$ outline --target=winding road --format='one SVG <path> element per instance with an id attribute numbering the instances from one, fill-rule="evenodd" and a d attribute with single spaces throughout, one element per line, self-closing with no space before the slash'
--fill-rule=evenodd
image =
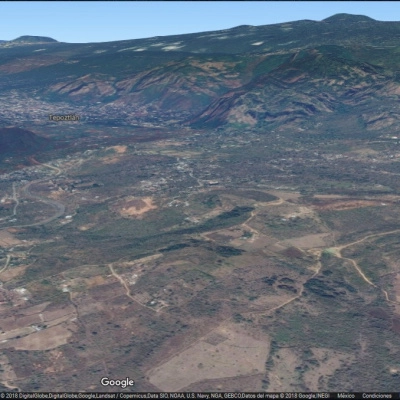
<path id="1" fill-rule="evenodd" d="M 42 179 L 36 180 L 29 183 L 22 187 L 21 192 L 25 198 L 28 198 L 42 202 L 50 206 L 55 209 L 55 213 L 50 217 L 38 222 L 29 224 L 19 225 L 14 225 L 2 227 L 1 226 L 0 230 L 4 230 L 12 227 L 19 228 L 37 226 L 46 224 L 62 216 L 65 212 L 65 208 L 64 204 L 56 201 L 33 194 L 30 190 L 31 186 L 39 183 L 46 182 L 49 178 L 44 178 Z M 19 200 L 17 195 L 16 186 L 13 182 L 13 199 L 15 203 L 13 210 L 13 216 L 17 216 L 17 208 L 19 204 Z M 56 167 L 46 164 L 39 164 L 56 171 L 55 177 L 61 174 L 62 170 Z"/>
<path id="2" fill-rule="evenodd" d="M 365 282 L 374 287 L 382 291 L 385 296 L 386 301 L 391 303 L 398 304 L 398 302 L 389 299 L 388 292 L 380 287 L 369 279 L 362 270 L 361 268 L 355 260 L 351 258 L 345 257 L 341 254 L 342 250 L 349 247 L 363 242 L 368 239 L 376 237 L 380 237 L 385 236 L 396 233 L 400 233 L 400 229 L 396 229 L 391 231 L 368 235 L 356 241 L 352 242 L 340 246 L 332 247 L 330 250 L 334 251 L 335 256 L 341 259 L 349 261 L 353 266 Z"/>
<path id="3" fill-rule="evenodd" d="M 18 225 L 5 226 L 0 228 L 0 231 L 9 229 L 10 228 L 16 228 L 29 227 L 41 225 L 48 223 L 59 217 L 64 214 L 65 210 L 65 206 L 61 203 L 45 198 L 35 195 L 30 192 L 30 186 L 38 183 L 47 181 L 49 179 L 45 178 L 44 179 L 36 180 L 29 183 L 22 188 L 22 191 L 25 195 L 25 197 L 31 198 L 45 203 L 55 208 L 56 212 L 50 217 L 38 222 L 30 224 Z M 12 184 L 13 194 L 13 199 L 15 203 L 12 216 L 16 216 L 19 203 L 15 182 Z M 0 270 L 0 274 L 7 270 L 11 260 L 12 256 L 8 254 L 6 257 L 6 261 L 4 266 Z M 56 176 L 62 172 L 59 168 L 53 167 L 47 164 L 40 164 L 56 171 Z"/>
<path id="4" fill-rule="evenodd" d="M 0 269 L 0 274 L 7 270 L 9 264 L 11 259 L 11 257 L 12 256 L 8 255 L 6 256 L 6 260 L 5 264 L 1 270 Z"/>

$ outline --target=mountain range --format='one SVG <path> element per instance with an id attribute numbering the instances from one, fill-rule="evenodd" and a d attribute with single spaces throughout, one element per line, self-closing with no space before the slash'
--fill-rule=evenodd
<path id="1" fill-rule="evenodd" d="M 265 26 L 242 26 L 218 31 L 101 43 L 70 44 L 58 42 L 52 38 L 23 36 L 17 39 L 0 43 L 0 101 L 3 105 L 0 118 L 6 124 L 14 123 L 13 115 L 24 124 L 32 120 L 44 125 L 51 110 L 62 112 L 67 109 L 83 116 L 83 121 L 102 123 L 112 120 L 114 125 L 152 124 L 156 126 L 181 124 L 196 127 L 248 127 L 254 129 L 269 127 L 291 127 L 297 123 L 302 130 L 329 120 L 331 114 L 339 112 L 344 118 L 357 119 L 357 125 L 363 129 L 387 129 L 399 120 L 397 100 L 400 93 L 398 68 L 400 57 L 398 42 L 400 35 L 400 22 L 382 22 L 360 15 L 338 14 L 321 21 L 305 20 Z M 35 112 L 26 109 L 21 112 L 15 106 L 29 98 L 35 105 Z M 10 99 L 13 109 L 9 110 Z"/>
<path id="2" fill-rule="evenodd" d="M 244 26 L 218 31 L 102 43 L 63 43 L 47 37 L 25 36 L 0 43 L 0 392 L 91 392 L 186 393 L 293 393 L 342 393 L 344 398 L 352 392 L 396 392 L 400 383 L 400 243 L 400 159 L 398 127 L 400 116 L 400 22 L 380 22 L 364 16 L 341 14 L 319 21 L 300 21 L 264 26 Z M 111 382 L 127 378 L 135 386 L 111 386 Z"/>

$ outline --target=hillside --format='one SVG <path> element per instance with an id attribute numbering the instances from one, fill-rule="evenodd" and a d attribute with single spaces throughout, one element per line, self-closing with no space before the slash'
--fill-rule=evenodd
<path id="1" fill-rule="evenodd" d="M 8 123 L 27 120 L 14 107 L 29 97 L 36 107 L 43 110 L 42 115 L 27 114 L 38 123 L 47 124 L 47 113 L 68 110 L 85 116 L 85 122 L 107 123 L 110 119 L 117 125 L 163 124 L 172 125 L 181 124 L 199 127 L 235 126 L 239 124 L 253 128 L 288 124 L 305 119 L 329 117 L 330 113 L 340 109 L 343 114 L 357 114 L 361 121 L 365 121 L 364 115 L 379 108 L 382 121 L 376 128 L 387 127 L 399 118 L 397 100 L 400 89 L 397 69 L 400 61 L 397 42 L 400 35 L 400 23 L 376 21 L 364 16 L 338 14 L 322 21 L 307 20 L 264 26 L 241 26 L 226 30 L 113 42 L 80 44 L 60 43 L 48 38 L 26 36 L 0 45 L 1 110 L 0 117 Z M 15 46 L 11 43 L 29 43 L 29 46 Z"/>
<path id="2" fill-rule="evenodd" d="M 21 129 L 16 127 L 10 127 L 8 128 L 0 128 L 0 156 L 11 154 L 32 154 L 38 151 L 42 151 L 48 147 L 50 140 L 25 129 Z"/>
<path id="3" fill-rule="evenodd" d="M 308 398 L 335 392 L 386 393 L 398 391 L 400 370 L 400 136 L 397 132 L 400 118 L 400 22 L 382 22 L 358 15 L 338 14 L 321 21 L 298 21 L 266 26 L 241 26 L 220 31 L 104 43 L 70 44 L 39 37 L 22 37 L 0 45 L 0 392 L 119 392 L 152 393 L 213 393 L 213 399 L 223 393 L 256 394 L 289 393 L 289 397 Z M 108 378 L 135 381 L 127 386 L 104 386 Z"/>
<path id="4" fill-rule="evenodd" d="M 13 40 L 7 42 L 7 43 L 12 44 L 29 44 L 48 43 L 53 43 L 58 42 L 54 39 L 49 37 L 35 36 L 25 35 L 17 38 Z"/>

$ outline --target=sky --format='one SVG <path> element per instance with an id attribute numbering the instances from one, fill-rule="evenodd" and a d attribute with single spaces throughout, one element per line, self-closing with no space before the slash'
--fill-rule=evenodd
<path id="1" fill-rule="evenodd" d="M 47 36 L 63 42 L 78 43 L 113 41 L 226 29 L 241 25 L 263 25 L 286 22 L 304 19 L 321 20 L 337 13 L 346 13 L 364 15 L 383 21 L 400 21 L 400 2 L 348 1 L 324 2 L 314 1 L 162 1 L 47 1 L 20 1 L 16 2 L 0 1 L 0 40 L 11 40 L 23 35 Z"/>

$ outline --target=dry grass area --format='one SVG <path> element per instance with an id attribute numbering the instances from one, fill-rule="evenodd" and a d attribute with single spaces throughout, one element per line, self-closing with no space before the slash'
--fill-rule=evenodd
<path id="1" fill-rule="evenodd" d="M 271 294 L 261 295 L 251 302 L 251 305 L 249 306 L 249 310 L 253 309 L 258 312 L 261 310 L 263 313 L 268 314 L 269 311 L 274 310 L 278 308 L 283 304 L 287 303 L 292 299 L 297 296 L 297 294 L 291 293 L 281 293 L 279 294 Z"/>
<path id="2" fill-rule="evenodd" d="M 125 145 L 115 145 L 117 146 L 112 146 L 107 148 L 106 150 L 107 150 L 111 149 L 115 151 L 116 153 L 121 154 L 125 153 L 127 149 L 127 146 Z"/>
<path id="3" fill-rule="evenodd" d="M 154 369 L 149 373 L 150 383 L 164 391 L 177 391 L 197 382 L 205 380 L 249 375 L 263 372 L 269 351 L 270 344 L 268 340 L 256 339 L 236 326 L 232 324 L 222 326 L 160 366 Z"/>
<path id="4" fill-rule="evenodd" d="M 330 349 L 320 348 L 314 348 L 312 350 L 314 358 L 318 361 L 318 366 L 314 365 L 305 372 L 303 379 L 308 391 L 315 391 L 315 392 L 324 390 L 324 379 L 334 374 L 336 370 L 346 364 L 350 364 L 355 360 L 355 355 Z"/>
<path id="5" fill-rule="evenodd" d="M 116 265 L 123 267 L 126 267 L 135 266 L 139 264 L 141 264 L 153 261 L 161 257 L 163 257 L 163 254 L 159 253 L 156 254 L 136 259 L 133 261 L 126 261 L 120 262 Z"/>
<path id="6" fill-rule="evenodd" d="M 299 237 L 290 238 L 285 240 L 280 241 L 279 244 L 287 247 L 291 246 L 298 247 L 304 249 L 309 249 L 319 247 L 325 247 L 333 244 L 332 235 L 329 233 L 322 233 L 320 234 L 312 234 Z"/>
<path id="7" fill-rule="evenodd" d="M 273 392 L 284 391 L 302 390 L 311 391 L 318 391 L 325 390 L 326 386 L 326 380 L 335 373 L 337 369 L 342 368 L 344 365 L 354 363 L 355 355 L 330 349 L 320 348 L 312 348 L 312 363 L 307 362 L 307 370 L 301 374 L 299 368 L 303 369 L 304 365 L 304 361 L 298 356 L 295 349 L 291 348 L 281 348 L 274 357 L 274 365 L 269 372 L 270 385 L 268 390 Z"/>
<path id="8" fill-rule="evenodd" d="M 274 358 L 274 367 L 269 372 L 269 379 L 270 383 L 268 390 L 272 392 L 287 391 L 291 391 L 295 390 L 299 382 L 298 373 L 295 368 L 300 365 L 301 361 L 298 357 L 293 349 L 289 348 L 281 348 L 276 354 Z"/>
<path id="9" fill-rule="evenodd" d="M 139 217 L 147 212 L 158 208 L 153 202 L 153 197 L 145 197 L 143 198 L 130 198 L 124 201 L 120 206 L 118 211 L 122 217 Z"/>
<path id="10" fill-rule="evenodd" d="M 86 284 L 89 288 L 97 286 L 104 285 L 110 283 L 102 276 L 93 276 L 95 277 L 88 278 L 84 281 L 86 281 Z"/>
<path id="11" fill-rule="evenodd" d="M 247 392 L 263 392 L 263 385 L 262 381 L 265 375 L 262 372 L 261 374 L 257 374 L 237 377 L 220 379 L 214 379 L 205 381 L 195 384 L 189 386 L 184 390 L 191 392 L 213 392 L 217 391 L 230 392 L 236 392 L 240 391 Z"/>
<path id="12" fill-rule="evenodd" d="M 17 388 L 14 384 L 14 383 L 17 378 L 17 377 L 12 366 L 9 361 L 8 357 L 4 354 L 0 354 L 0 383 L 10 389 Z"/>
<path id="13" fill-rule="evenodd" d="M 59 289 L 70 292 L 71 294 L 76 293 L 85 292 L 86 290 L 100 286 L 104 286 L 112 284 L 116 282 L 116 279 L 110 274 L 108 269 L 106 266 L 96 265 L 87 265 L 72 269 L 63 273 L 63 281 L 59 285 Z"/>
<path id="14" fill-rule="evenodd" d="M 72 305 L 61 308 L 53 309 L 47 309 L 49 301 L 41 304 L 21 310 L 17 318 L 14 316 L 1 318 L 0 339 L 0 348 L 14 348 L 18 350 L 45 350 L 57 347 L 67 343 L 68 338 L 76 331 L 77 326 L 75 321 L 76 317 L 75 309 Z"/>
<path id="15" fill-rule="evenodd" d="M 300 217 L 300 218 L 305 217 L 315 218 L 315 211 L 308 207 L 300 206 L 290 206 L 285 214 L 283 214 L 283 217 L 287 218 Z"/>
<path id="16" fill-rule="evenodd" d="M 6 230 L 1 230 L 0 233 L 0 247 L 6 248 L 14 246 L 22 243 L 21 241 L 16 238 L 15 237 L 13 234 Z"/>
<path id="17" fill-rule="evenodd" d="M 29 267 L 26 265 L 21 265 L 21 266 L 9 268 L 1 273 L 1 280 L 4 282 L 6 282 L 18 277 L 24 274 L 25 270 Z"/>
<path id="18" fill-rule="evenodd" d="M 372 200 L 350 200 L 348 201 L 336 201 L 326 202 L 319 204 L 314 204 L 312 207 L 317 210 L 346 210 L 365 207 L 378 206 L 382 205 L 382 201 Z"/>
<path id="19" fill-rule="evenodd" d="M 239 238 L 243 235 L 244 231 L 241 229 L 222 229 L 217 232 L 205 235 L 204 236 L 212 240 L 224 242 L 228 242 Z"/>
<path id="20" fill-rule="evenodd" d="M 292 201 L 296 200 L 301 197 L 301 194 L 299 192 L 291 191 L 271 190 L 268 189 L 268 193 L 284 200 L 285 201 L 291 200 Z"/>
<path id="21" fill-rule="evenodd" d="M 65 322 L 61 323 L 61 324 L 48 328 L 44 330 L 35 332 L 29 335 L 12 341 L 12 346 L 17 350 L 26 350 L 31 351 L 36 350 L 47 350 L 56 348 L 67 343 L 72 334 L 77 330 L 77 326 L 75 323 Z"/>

